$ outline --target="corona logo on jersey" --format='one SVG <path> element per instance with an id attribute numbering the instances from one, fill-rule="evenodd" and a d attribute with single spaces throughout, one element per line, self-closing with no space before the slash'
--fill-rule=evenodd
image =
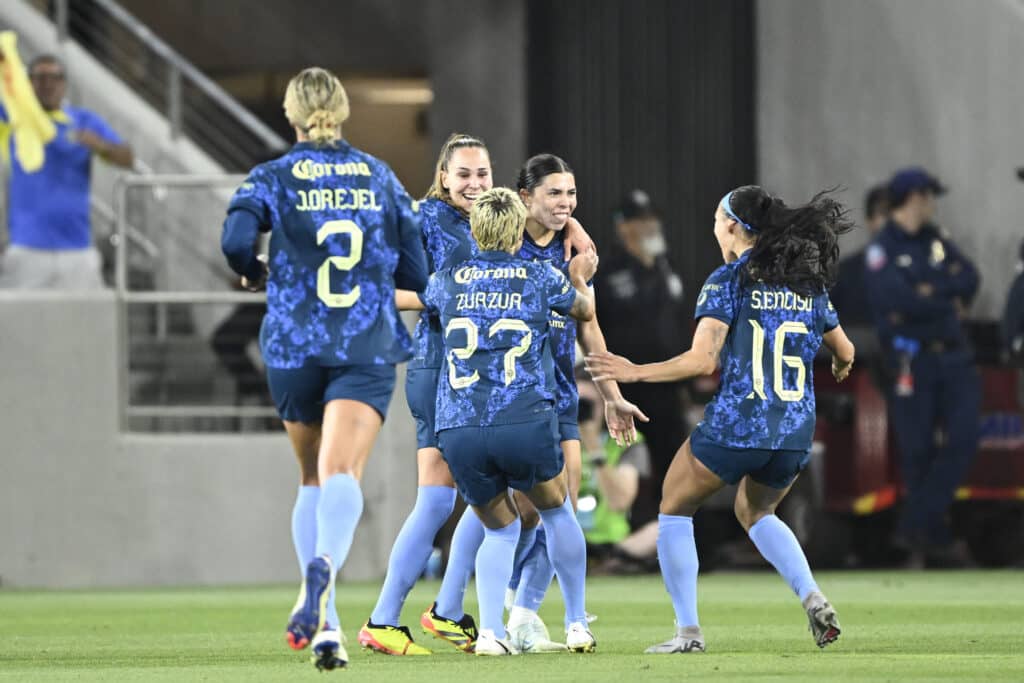
<path id="1" fill-rule="evenodd" d="M 293 176 L 298 179 L 310 181 L 325 177 L 353 175 L 372 176 L 371 170 L 366 162 L 329 163 L 319 163 L 307 158 L 294 163 L 291 170 Z"/>
<path id="2" fill-rule="evenodd" d="M 489 279 L 510 279 L 514 278 L 523 279 L 529 278 L 525 267 L 515 267 L 493 268 L 484 269 L 468 266 L 456 270 L 454 276 L 456 282 L 460 284 L 466 284 L 474 280 Z"/>

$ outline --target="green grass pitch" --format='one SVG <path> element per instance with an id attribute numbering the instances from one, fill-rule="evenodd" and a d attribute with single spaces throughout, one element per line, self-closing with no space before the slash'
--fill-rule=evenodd
<path id="1" fill-rule="evenodd" d="M 498 659 L 469 657 L 421 633 L 416 619 L 435 594 L 437 582 L 421 583 L 410 597 L 404 615 L 418 641 L 435 650 L 433 657 L 401 658 L 370 654 L 354 644 L 357 630 L 373 605 L 379 584 L 358 583 L 339 586 L 338 602 L 349 640 L 349 669 L 320 675 L 308 662 L 306 653 L 291 652 L 283 642 L 283 626 L 295 596 L 292 586 L 108 591 L 0 591 L 0 681 L 253 681 L 322 680 L 321 676 L 386 683 L 504 681 L 637 681 L 676 680 L 727 681 L 1024 681 L 1024 573 L 1018 572 L 866 572 L 820 573 L 817 580 L 838 609 L 844 631 L 838 642 L 821 651 L 813 644 L 799 603 L 774 572 L 716 573 L 700 577 L 700 613 L 709 651 L 703 655 L 645 656 L 642 648 L 672 635 L 672 611 L 659 577 L 595 578 L 588 583 L 588 608 L 600 617 L 592 626 L 599 643 L 594 655 L 540 655 Z M 542 614 L 555 633 L 559 632 L 561 601 L 555 588 Z"/>

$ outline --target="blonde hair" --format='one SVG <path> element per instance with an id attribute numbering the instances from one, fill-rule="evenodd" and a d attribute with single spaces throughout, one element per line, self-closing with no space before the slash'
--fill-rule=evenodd
<path id="1" fill-rule="evenodd" d="M 442 146 L 436 165 L 432 183 L 423 199 L 433 198 L 442 200 L 451 205 L 452 201 L 449 190 L 442 185 L 442 173 L 448 171 L 448 166 L 455 151 L 462 148 L 479 148 L 488 151 L 485 143 L 479 138 L 470 135 L 459 133 L 452 133 Z"/>
<path id="2" fill-rule="evenodd" d="M 470 222 L 471 232 L 480 249 L 486 251 L 503 251 L 511 253 L 517 246 L 522 238 L 527 216 L 527 210 L 517 194 L 508 188 L 498 187 L 489 190 L 480 195 L 474 203 L 470 213 Z"/>
<path id="3" fill-rule="evenodd" d="M 330 144 L 340 136 L 340 125 L 349 118 L 350 110 L 347 94 L 339 79 L 329 71 L 318 67 L 310 67 L 300 72 L 289 81 L 283 103 L 286 118 L 291 125 L 302 130 L 312 143 L 319 145 Z"/>

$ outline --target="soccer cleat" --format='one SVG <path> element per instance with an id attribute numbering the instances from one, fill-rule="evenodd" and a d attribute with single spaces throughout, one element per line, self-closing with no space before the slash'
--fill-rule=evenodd
<path id="1" fill-rule="evenodd" d="M 478 638 L 475 642 L 475 647 L 474 654 L 478 656 L 501 656 L 516 655 L 520 654 L 514 645 L 508 640 L 498 638 L 492 630 L 488 629 L 483 629 L 479 634 Z"/>
<path id="2" fill-rule="evenodd" d="M 676 634 L 672 639 L 645 649 L 645 654 L 702 653 L 706 651 L 704 638 L 699 626 L 689 626 L 687 627 L 677 627 Z"/>
<path id="3" fill-rule="evenodd" d="M 415 643 L 408 628 L 403 626 L 376 625 L 368 621 L 362 628 L 358 635 L 358 642 L 363 648 L 390 655 L 403 656 L 429 655 L 433 653 L 428 649 Z"/>
<path id="4" fill-rule="evenodd" d="M 589 630 L 587 623 L 583 622 L 575 622 L 570 625 L 566 633 L 566 646 L 570 651 L 580 653 L 588 653 L 593 652 L 596 648 L 596 640 L 593 635 Z"/>
<path id="5" fill-rule="evenodd" d="M 457 622 L 437 614 L 433 604 L 430 609 L 421 615 L 420 623 L 423 629 L 437 638 L 449 643 L 458 649 L 469 653 L 473 652 L 474 643 L 478 637 L 478 633 L 474 619 L 467 613 Z"/>
<path id="6" fill-rule="evenodd" d="M 324 629 L 319 631 L 313 639 L 311 645 L 312 656 L 311 660 L 319 671 L 346 667 L 348 660 L 348 656 L 344 646 L 345 639 L 339 628 L 335 629 L 326 624 Z"/>
<path id="7" fill-rule="evenodd" d="M 301 650 L 308 646 L 313 637 L 324 627 L 326 616 L 326 607 L 330 592 L 333 570 L 329 558 L 322 556 L 313 559 L 308 566 L 304 582 L 296 606 L 291 615 L 286 630 L 286 641 L 292 649 Z"/>
<path id="8" fill-rule="evenodd" d="M 547 628 L 543 621 L 536 612 L 520 607 L 514 607 L 511 611 L 507 628 L 508 638 L 515 647 L 523 654 L 551 653 L 564 652 L 568 649 L 565 644 L 552 641 Z"/>
<path id="9" fill-rule="evenodd" d="M 809 623 L 809 628 L 819 648 L 823 648 L 838 639 L 841 631 L 836 612 L 827 600 L 824 595 L 816 591 L 808 595 L 803 604 L 807 612 Z"/>

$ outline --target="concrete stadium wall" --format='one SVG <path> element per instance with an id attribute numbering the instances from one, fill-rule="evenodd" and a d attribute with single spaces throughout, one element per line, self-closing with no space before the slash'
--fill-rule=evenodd
<path id="1" fill-rule="evenodd" d="M 758 149 L 760 182 L 787 198 L 804 199 L 823 187 L 840 184 L 848 188 L 844 198 L 859 211 L 864 191 L 902 165 L 921 164 L 934 171 L 952 190 L 939 204 L 939 221 L 976 262 L 983 275 L 982 289 L 973 309 L 974 317 L 1001 316 L 1024 228 L 1024 185 L 1014 177 L 1014 168 L 1024 165 L 1024 136 L 1021 123 L 1024 95 L 1019 72 L 1024 60 L 1024 2 L 1013 0 L 966 2 L 959 0 L 761 0 L 758 5 Z M 843 251 L 851 251 L 867 240 L 864 230 L 846 240 Z"/>
<path id="2" fill-rule="evenodd" d="M 4 358 L 0 379 L 0 444 L 0 584 L 18 587 L 72 587 L 287 582 L 300 577 L 290 539 L 290 511 L 299 477 L 285 435 L 126 435 L 119 433 L 117 324 L 119 307 L 111 294 L 27 293 L 0 292 L 0 358 Z M 391 545 L 415 495 L 415 432 L 404 403 L 404 378 L 400 376 L 389 417 L 363 481 L 365 512 L 342 580 L 382 577 Z"/>

